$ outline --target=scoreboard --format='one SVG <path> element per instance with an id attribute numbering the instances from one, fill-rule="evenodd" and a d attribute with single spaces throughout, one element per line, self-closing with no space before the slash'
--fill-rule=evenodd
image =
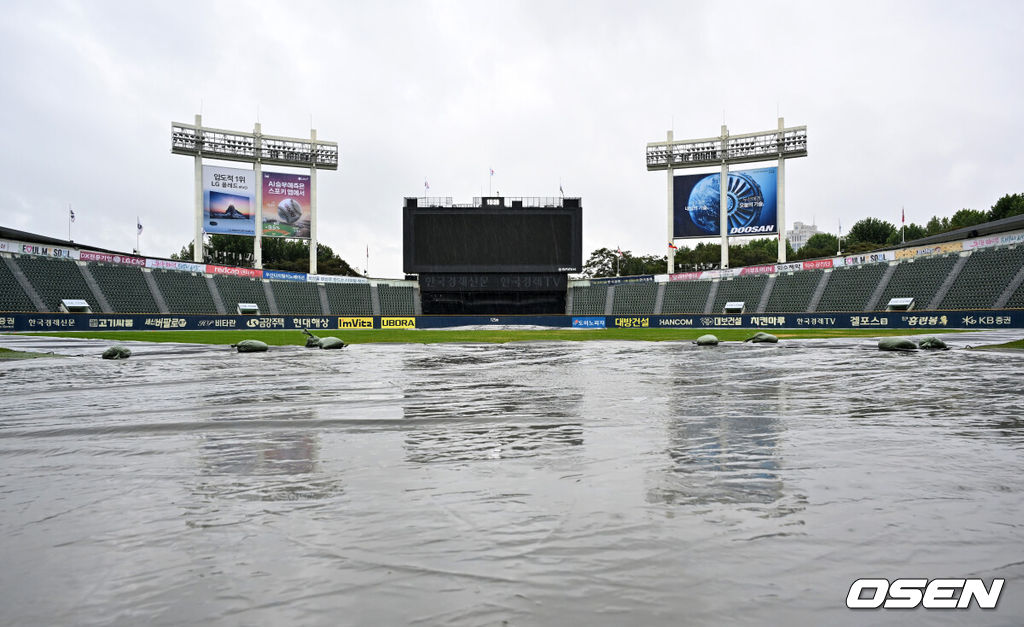
<path id="1" fill-rule="evenodd" d="M 403 229 L 404 241 L 403 264 L 405 273 L 562 273 L 579 272 L 582 268 L 582 209 L 578 198 L 559 199 L 558 205 L 536 206 L 523 206 L 521 201 L 506 207 L 504 198 L 484 198 L 478 206 L 419 206 L 416 198 L 407 198 L 403 215 Z"/>

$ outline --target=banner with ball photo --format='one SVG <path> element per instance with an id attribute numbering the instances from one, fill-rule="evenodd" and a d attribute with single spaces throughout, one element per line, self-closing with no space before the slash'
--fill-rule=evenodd
<path id="1" fill-rule="evenodd" d="M 310 176 L 275 172 L 263 172 L 262 205 L 262 236 L 267 237 L 310 238 L 311 230 Z"/>

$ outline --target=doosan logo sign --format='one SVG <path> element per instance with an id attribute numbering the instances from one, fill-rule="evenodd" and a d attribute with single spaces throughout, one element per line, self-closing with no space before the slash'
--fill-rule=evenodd
<path id="1" fill-rule="evenodd" d="M 986 587 L 985 582 L 981 578 L 969 579 L 895 579 L 891 583 L 886 579 L 863 578 L 853 582 L 849 591 L 846 602 L 848 609 L 912 609 L 920 606 L 929 609 L 969 609 L 973 598 L 976 602 L 976 606 L 982 609 L 991 609 L 995 608 L 1006 579 L 993 579 L 990 587 Z"/>

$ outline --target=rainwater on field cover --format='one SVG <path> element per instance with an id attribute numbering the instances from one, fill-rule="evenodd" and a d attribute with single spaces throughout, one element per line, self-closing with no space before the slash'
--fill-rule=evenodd
<path id="1" fill-rule="evenodd" d="M 0 624 L 461 625 L 495 625 L 944 624 L 1020 625 L 1024 620 L 1024 372 L 1020 353 L 964 350 L 968 346 L 1018 339 L 1012 332 L 944 335 L 953 351 L 885 354 L 869 339 L 784 341 L 776 346 L 731 343 L 704 349 L 687 342 L 535 342 L 500 344 L 353 345 L 337 352 L 273 346 L 268 353 L 238 354 L 228 347 L 128 342 L 134 356 L 122 362 L 98 358 L 110 341 L 0 336 L 0 346 L 71 356 L 0 363 Z M 851 611 L 844 606 L 851 582 L 861 578 L 1006 578 L 997 610 Z"/>

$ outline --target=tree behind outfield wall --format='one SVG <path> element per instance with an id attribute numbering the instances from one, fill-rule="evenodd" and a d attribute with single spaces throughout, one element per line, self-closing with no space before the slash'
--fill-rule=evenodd
<path id="1" fill-rule="evenodd" d="M 284 238 L 271 238 L 263 237 L 261 242 L 263 263 L 263 268 L 297 272 L 309 272 L 309 240 L 295 240 Z M 234 235 L 214 234 L 209 237 L 204 256 L 208 262 L 243 267 L 253 267 L 252 237 Z M 319 274 L 350 276 L 360 276 L 349 264 L 335 254 L 331 248 L 318 242 L 317 249 L 317 270 Z M 172 254 L 170 258 L 185 261 L 193 261 L 193 243 L 189 242 L 178 254 Z"/>
<path id="2" fill-rule="evenodd" d="M 852 249 L 856 248 L 861 249 L 865 245 L 872 245 L 876 247 L 884 246 L 892 234 L 897 231 L 896 227 L 891 223 L 872 217 L 868 217 L 856 222 L 851 228 L 848 235 L 844 238 L 843 247 Z"/>
<path id="3" fill-rule="evenodd" d="M 1018 215 L 1024 214 L 1024 194 L 1016 193 L 1018 194 L 1008 194 L 999 199 L 992 207 L 989 216 L 989 220 L 996 220 Z"/>

